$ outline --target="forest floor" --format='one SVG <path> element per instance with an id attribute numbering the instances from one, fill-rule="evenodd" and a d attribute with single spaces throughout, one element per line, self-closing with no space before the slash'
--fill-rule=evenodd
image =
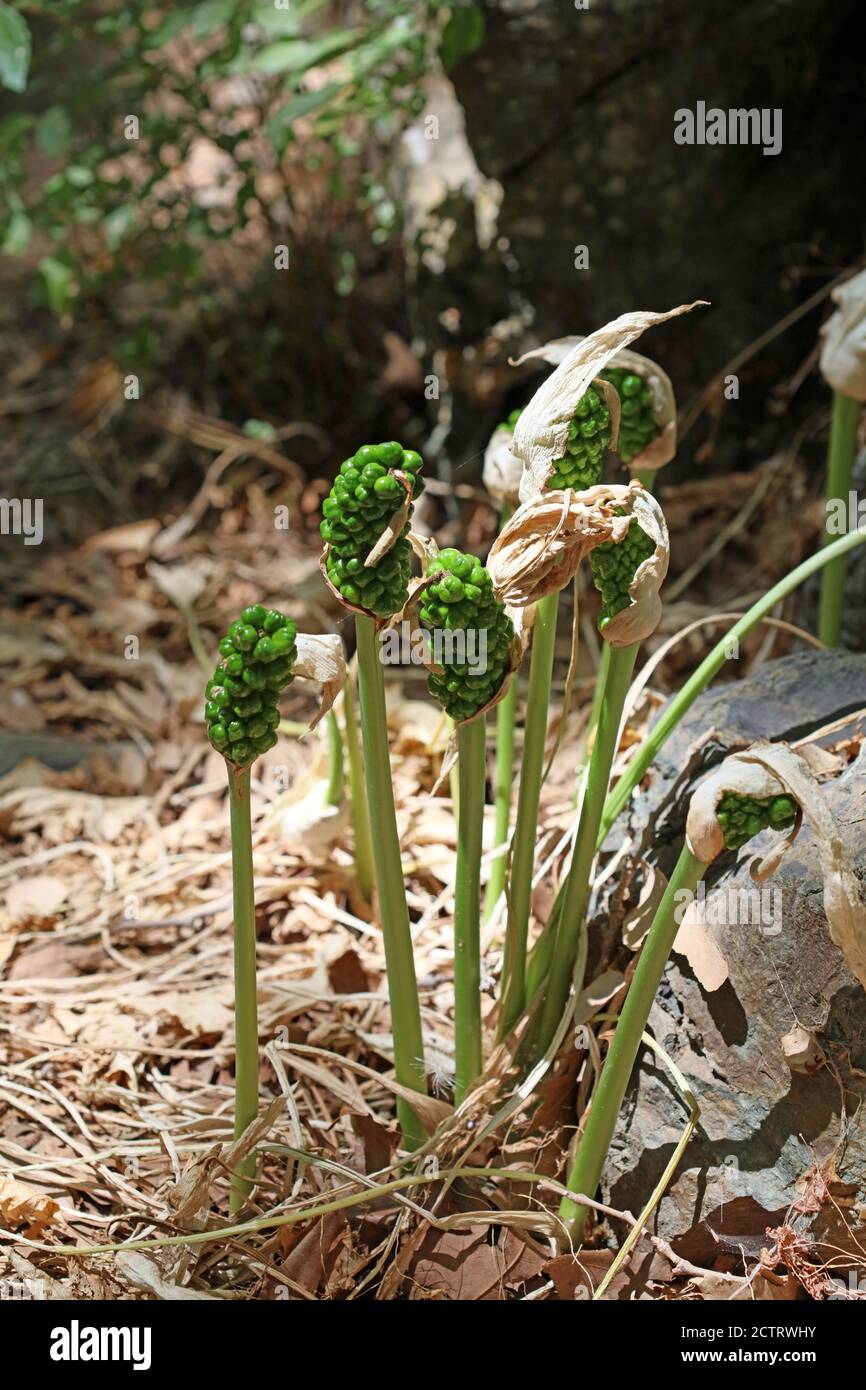
<path id="1" fill-rule="evenodd" d="M 394 782 L 430 1074 L 429 1141 L 402 1187 L 385 1186 L 408 1171 L 397 1151 L 392 1051 L 381 933 L 355 885 L 348 806 L 322 811 L 329 751 L 318 733 L 282 740 L 255 767 L 253 806 L 257 904 L 261 1068 L 260 1181 L 241 1231 L 226 1233 L 233 1105 L 231 876 L 224 764 L 204 738 L 201 690 L 219 635 L 243 606 L 258 599 L 287 610 L 303 630 L 352 632 L 320 581 L 316 523 L 326 481 L 307 481 L 265 454 L 225 473 L 212 465 L 226 441 L 183 441 L 202 482 L 195 501 L 150 519 L 94 532 L 81 544 L 32 547 L 6 539 L 0 559 L 0 1065 L 0 1283 L 45 1298 L 538 1299 L 588 1297 L 615 1256 L 603 1218 L 581 1255 L 554 1254 L 559 1177 L 591 1068 L 585 1055 L 568 1046 L 529 1089 L 518 1090 L 507 1048 L 491 1050 L 482 1083 L 456 1115 L 451 1104 L 454 819 L 447 778 L 439 778 L 448 735 L 416 669 L 391 672 L 388 681 Z M 797 461 L 778 456 L 756 471 L 661 489 L 674 555 L 663 621 L 644 658 L 685 630 L 650 673 L 625 730 L 616 765 L 621 769 L 660 702 L 719 636 L 712 614 L 740 612 L 814 545 L 820 517 Z M 774 1253 L 743 1268 L 694 1269 L 660 1240 L 645 1237 L 607 1297 L 788 1297 L 821 1292 L 821 1277 Z M 569 628 L 564 622 L 550 733 L 560 750 L 542 792 L 534 915 L 544 921 L 563 867 L 593 676 L 593 595 L 586 595 L 582 660 L 567 722 L 559 727 Z M 764 626 L 741 653 L 740 676 L 800 640 L 788 631 Z M 485 929 L 486 1016 L 491 1023 L 503 928 L 503 904 Z M 489 541 L 496 519 L 482 493 L 465 490 L 463 529 Z M 309 719 L 313 697 L 293 685 L 282 710 L 289 721 Z M 146 1249 L 72 1255 L 66 1249 L 132 1241 L 152 1241 Z M 285 493 L 292 503 L 292 530 L 274 531 L 272 506 Z"/>

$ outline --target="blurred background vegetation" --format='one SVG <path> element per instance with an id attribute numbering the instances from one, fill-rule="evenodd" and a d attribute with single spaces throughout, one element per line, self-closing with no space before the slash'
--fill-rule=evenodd
<path id="1" fill-rule="evenodd" d="M 115 0 L 39 0 L 0 6 L 0 235 L 3 282 L 16 312 L 3 325 L 3 363 L 18 388 L 44 367 L 68 373 L 68 390 L 58 390 L 67 418 L 125 435 L 145 464 L 155 441 L 147 432 L 153 411 L 124 412 L 123 383 L 135 373 L 145 403 L 166 387 L 185 393 L 196 408 L 266 438 L 291 419 L 313 422 L 355 447 L 358 431 L 377 429 L 383 398 L 374 385 L 389 357 L 382 341 L 389 329 L 409 337 L 402 287 L 400 206 L 389 183 L 388 160 L 401 130 L 424 109 L 424 75 L 455 62 L 481 40 L 484 19 L 475 5 L 402 4 L 397 0 L 290 0 L 205 0 L 193 5 L 117 4 Z M 45 422 L 27 411 L 30 435 L 36 425 L 47 448 L 36 464 L 44 489 L 94 482 L 45 439 Z M 111 450 L 105 450 L 103 499 L 133 512 L 148 504 L 138 484 L 112 470 Z"/>
<path id="2" fill-rule="evenodd" d="M 657 308 L 704 296 L 714 307 L 646 340 L 672 374 L 694 430 L 670 478 L 754 466 L 792 437 L 822 457 L 826 414 L 812 355 L 829 285 L 863 250 L 862 211 L 853 171 L 862 148 L 863 51 L 853 42 L 857 3 L 847 0 L 814 15 L 790 0 L 758 0 L 740 13 L 673 0 L 596 0 L 584 11 L 554 0 L 204 0 L 183 6 L 103 0 L 0 0 L 0 448 L 5 476 L 53 498 L 52 523 L 60 534 L 162 511 L 193 496 L 225 428 L 286 446 L 308 475 L 326 475 L 363 439 L 397 437 L 423 451 L 441 478 L 476 482 L 484 443 L 495 423 L 528 396 L 533 375 L 512 369 L 508 359 L 543 338 L 587 331 L 628 308 Z M 753 149 L 683 149 L 672 142 L 673 110 L 696 100 L 784 109 L 784 153 L 769 160 Z M 743 382 L 733 414 L 718 382 L 733 359 Z M 575 250 L 588 246 L 589 266 L 576 269 Z"/>

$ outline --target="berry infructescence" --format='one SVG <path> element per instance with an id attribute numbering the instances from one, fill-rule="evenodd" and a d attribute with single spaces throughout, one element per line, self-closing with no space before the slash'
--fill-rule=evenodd
<path id="1" fill-rule="evenodd" d="M 797 806 L 793 799 L 786 795 L 762 798 L 755 798 L 729 792 L 722 797 L 716 808 L 716 817 L 722 829 L 726 848 L 734 851 L 768 827 L 779 831 L 790 828 L 794 824 L 797 813 Z"/>
<path id="2" fill-rule="evenodd" d="M 451 718 L 458 722 L 470 719 L 496 695 L 508 670 L 509 651 L 514 629 L 503 605 L 495 599 L 489 573 L 475 557 L 452 548 L 441 551 L 434 563 L 441 576 L 424 592 L 420 608 L 420 620 L 427 629 L 444 634 L 438 643 L 434 638 L 432 657 L 443 669 L 442 674 L 432 673 L 428 676 L 427 689 L 440 703 Z"/>
<path id="3" fill-rule="evenodd" d="M 396 440 L 378 445 L 365 445 L 344 462 L 327 498 L 323 501 L 320 533 L 328 548 L 326 565 L 328 578 L 347 603 L 363 608 L 378 617 L 388 617 L 401 609 L 407 600 L 412 551 L 406 538 L 410 529 L 408 520 L 395 544 L 375 565 L 367 566 L 365 561 L 405 499 L 406 489 L 393 471 L 402 471 L 411 481 L 411 501 L 417 499 L 424 487 L 419 474 L 423 461 L 417 452 L 404 449 Z"/>
<path id="4" fill-rule="evenodd" d="M 631 601 L 629 587 L 639 566 L 655 552 L 655 543 L 636 520 L 632 520 L 627 534 L 623 540 L 617 543 L 612 541 L 602 543 L 591 552 L 590 561 L 594 584 L 602 596 L 602 606 L 598 625 L 600 632 L 620 612 L 629 607 Z"/>
<path id="5" fill-rule="evenodd" d="M 280 717 L 277 707 L 279 697 L 292 681 L 292 671 L 296 656 L 296 624 L 276 610 L 256 604 L 243 610 L 240 620 L 232 623 L 219 645 L 221 659 L 206 687 L 205 716 L 210 743 L 225 757 L 242 768 L 276 744 Z"/>
<path id="6" fill-rule="evenodd" d="M 656 419 L 650 390 L 643 378 L 636 373 L 616 368 L 610 368 L 602 373 L 603 379 L 614 386 L 620 398 L 621 414 L 617 445 L 617 451 L 623 463 L 629 464 L 660 432 L 660 427 Z"/>
<path id="7" fill-rule="evenodd" d="M 557 489 L 571 488 L 582 491 L 598 484 L 602 475 L 605 450 L 609 447 L 612 431 L 610 413 L 601 391 L 590 386 L 578 402 L 573 418 L 568 427 L 568 439 L 565 456 L 552 462 L 553 471 L 547 483 L 548 488 Z"/>

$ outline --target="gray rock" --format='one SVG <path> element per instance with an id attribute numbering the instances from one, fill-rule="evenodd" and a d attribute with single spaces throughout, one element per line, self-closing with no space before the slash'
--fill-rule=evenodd
<path id="1" fill-rule="evenodd" d="M 496 238 L 486 246 L 474 236 L 472 206 L 450 194 L 441 207 L 440 221 L 457 224 L 442 272 L 418 275 L 410 289 L 410 308 L 430 356 L 447 347 L 476 354 L 497 322 L 529 308 L 538 340 L 588 330 L 631 308 L 662 309 L 700 297 L 714 306 L 646 335 L 645 352 L 658 355 L 686 402 L 742 348 L 804 300 L 815 282 L 792 271 L 794 263 L 811 275 L 808 247 L 820 246 L 819 274 L 852 262 L 861 252 L 864 214 L 855 177 L 866 132 L 862 100 L 863 52 L 853 38 L 859 8 L 855 0 L 806 9 L 795 0 L 759 0 L 724 10 L 703 0 L 593 0 L 585 10 L 561 0 L 485 0 L 485 41 L 455 67 L 452 76 L 479 177 L 502 186 Z M 713 452 L 721 468 L 767 457 L 790 432 L 790 418 L 766 416 L 767 390 L 792 371 L 813 346 L 820 316 L 816 311 L 770 344 L 744 368 L 735 429 L 722 429 Z M 701 101 L 721 109 L 773 107 L 783 111 L 783 151 L 766 157 L 758 146 L 687 146 L 674 143 L 675 112 Z M 450 454 L 462 460 L 486 441 L 471 435 L 472 413 L 460 414 L 460 389 L 451 419 Z M 672 479 L 688 469 L 699 429 L 668 473 Z M 836 102 L 814 100 L 830 73 Z M 589 250 L 589 269 L 574 268 L 578 245 Z M 505 342 L 501 363 L 516 345 Z"/>
<path id="2" fill-rule="evenodd" d="M 801 1194 L 798 1185 L 813 1163 L 831 1162 L 853 1197 L 866 1201 L 866 1118 L 860 1110 L 866 1091 L 866 998 L 830 937 L 822 907 L 822 883 L 815 844 L 806 825 L 775 877 L 766 885 L 762 913 L 754 896 L 748 913 L 740 898 L 740 921 L 708 927 L 729 967 L 729 979 L 717 992 L 704 991 L 684 958 L 674 952 L 649 1020 L 653 1033 L 692 1085 L 701 1113 L 700 1124 L 658 1209 L 657 1230 L 683 1242 L 683 1253 L 707 1260 L 719 1251 L 712 1232 L 735 1230 L 739 1241 L 757 1240 Z M 639 835 L 654 816 L 665 816 L 661 859 L 669 866 L 681 840 L 688 789 L 674 790 L 698 734 L 714 731 L 703 749 L 703 766 L 688 778 L 689 787 L 728 751 L 757 738 L 794 739 L 866 705 L 866 658 L 845 653 L 808 651 L 767 664 L 750 679 L 704 693 L 661 753 L 650 793 L 636 801 L 632 827 Z M 688 1113 L 669 1075 L 651 1054 L 643 1054 L 624 1107 L 603 1181 L 604 1201 L 637 1212 L 643 1207 L 681 1135 Z M 843 775 L 824 785 L 824 792 L 859 878 L 866 881 L 866 754 L 862 753 Z M 811 1076 L 791 1073 L 779 1040 L 797 1024 L 816 1035 L 827 1062 Z M 707 877 L 707 890 L 755 890 L 747 867 L 756 849 L 773 841 L 769 832 L 737 855 L 722 855 L 720 868 Z"/>

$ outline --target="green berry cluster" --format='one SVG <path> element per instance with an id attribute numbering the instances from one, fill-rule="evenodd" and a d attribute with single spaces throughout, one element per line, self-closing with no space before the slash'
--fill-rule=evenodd
<path id="1" fill-rule="evenodd" d="M 767 827 L 777 830 L 785 830 L 794 824 L 797 813 L 797 806 L 794 800 L 787 795 L 763 798 L 752 798 L 729 792 L 724 795 L 717 805 L 716 812 L 717 819 L 722 829 L 726 848 L 736 850 Z"/>
<path id="2" fill-rule="evenodd" d="M 296 653 L 296 624 L 278 611 L 257 604 L 243 610 L 241 618 L 230 626 L 218 647 L 222 658 L 206 688 L 205 717 L 211 744 L 229 760 L 241 766 L 247 766 L 277 742 L 276 730 L 280 717 L 277 706 L 280 695 L 291 682 Z"/>
<path id="3" fill-rule="evenodd" d="M 327 571 L 330 581 L 348 603 L 364 608 L 378 617 L 387 617 L 400 610 L 407 600 L 412 553 L 406 537 L 410 529 L 408 521 L 396 544 L 373 566 L 365 567 L 364 561 L 405 499 L 405 489 L 392 470 L 401 470 L 411 478 L 413 501 L 423 491 L 423 482 L 419 475 L 422 464 L 421 456 L 394 441 L 376 445 L 365 445 L 344 462 L 328 496 L 323 502 L 320 534 L 328 546 Z"/>
<path id="4" fill-rule="evenodd" d="M 660 427 L 656 419 L 649 387 L 640 375 L 617 368 L 610 368 L 602 373 L 602 378 L 614 386 L 620 398 L 621 406 L 621 415 L 617 446 L 617 451 L 623 463 L 627 464 L 645 448 L 660 432 Z"/>
<path id="5" fill-rule="evenodd" d="M 568 439 L 565 456 L 553 462 L 553 471 L 547 484 L 548 488 L 585 490 L 598 484 L 602 475 L 605 451 L 609 446 L 611 438 L 611 417 L 602 392 L 590 387 L 581 398 L 568 428 Z"/>
<path id="6" fill-rule="evenodd" d="M 437 699 L 450 717 L 459 722 L 470 718 L 496 695 L 505 677 L 513 631 L 513 625 L 502 604 L 495 599 L 490 575 L 476 558 L 453 548 L 442 549 L 434 564 L 441 576 L 424 592 L 420 609 L 420 619 L 427 629 L 453 632 L 470 629 L 478 634 L 477 645 L 463 653 L 474 659 L 454 663 L 442 660 L 443 674 L 430 673 L 427 684 L 429 692 Z M 439 656 L 434 642 L 433 659 Z"/>
<path id="7" fill-rule="evenodd" d="M 617 543 L 612 541 L 602 543 L 593 550 L 590 556 L 590 564 L 595 586 L 603 596 L 598 626 L 601 631 L 615 615 L 629 607 L 631 602 L 629 588 L 640 565 L 655 552 L 655 544 L 636 520 L 632 520 L 628 531 L 623 540 Z"/>

